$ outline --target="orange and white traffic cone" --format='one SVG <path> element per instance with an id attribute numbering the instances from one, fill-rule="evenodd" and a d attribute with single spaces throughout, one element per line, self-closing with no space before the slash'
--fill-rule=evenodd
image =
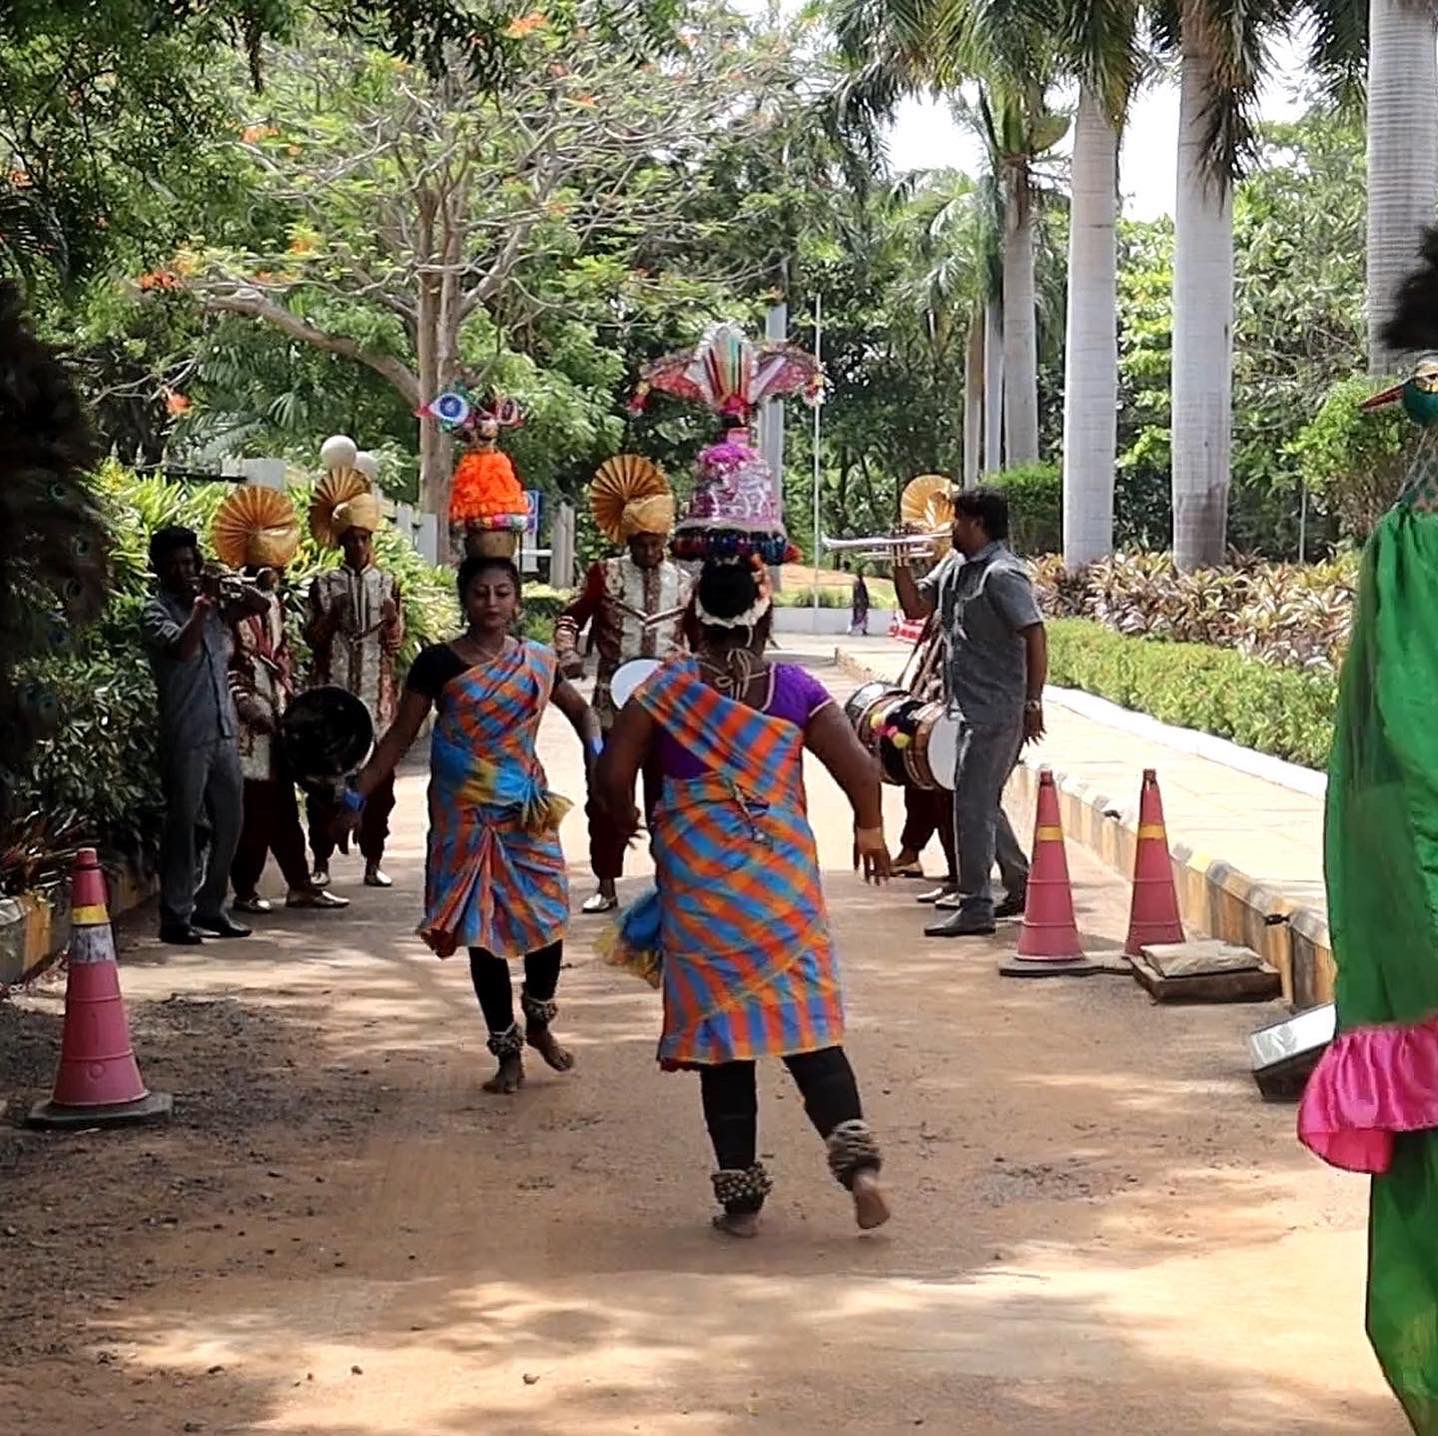
<path id="1" fill-rule="evenodd" d="M 140 1123 L 168 1116 L 174 1103 L 170 1094 L 150 1092 L 143 1083 L 133 1051 L 119 983 L 113 936 L 109 919 L 104 878 L 94 849 L 78 851 L 72 875 L 72 926 L 61 1055 L 52 1097 L 33 1108 L 27 1119 L 32 1126 L 70 1128 Z"/>
<path id="2" fill-rule="evenodd" d="M 1056 786 L 1052 772 L 1046 768 L 1040 771 L 1036 818 L 1026 907 L 1015 956 L 1000 963 L 1000 973 L 1014 976 L 1082 975 L 1095 970 L 1084 954 L 1077 927 Z"/>
<path id="3" fill-rule="evenodd" d="M 1149 769 L 1143 775 L 1129 928 L 1124 951 L 1127 956 L 1139 956 L 1145 947 L 1168 944 L 1182 944 L 1185 940 L 1174 879 L 1160 792 L 1155 770 Z"/>

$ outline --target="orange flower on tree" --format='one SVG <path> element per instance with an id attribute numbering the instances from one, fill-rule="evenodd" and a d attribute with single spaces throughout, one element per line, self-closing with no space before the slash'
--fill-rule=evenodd
<path id="1" fill-rule="evenodd" d="M 504 32 L 507 38 L 514 39 L 522 39 L 533 32 L 546 28 L 548 23 L 547 18 L 542 12 L 536 11 L 514 19 Z"/>
<path id="2" fill-rule="evenodd" d="M 166 389 L 165 394 L 165 402 L 167 411 L 171 416 L 178 417 L 183 415 L 191 409 L 191 402 L 188 397 L 178 392 Z"/>

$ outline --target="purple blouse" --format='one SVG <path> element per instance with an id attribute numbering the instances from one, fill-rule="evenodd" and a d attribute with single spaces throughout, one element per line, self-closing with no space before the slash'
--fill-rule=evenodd
<path id="1" fill-rule="evenodd" d="M 787 664 L 775 664 L 770 667 L 768 696 L 760 711 L 805 729 L 818 711 L 833 701 L 825 686 L 804 668 Z M 665 776 L 686 780 L 702 776 L 705 771 L 704 765 L 666 731 L 661 731 L 659 742 L 660 763 Z"/>

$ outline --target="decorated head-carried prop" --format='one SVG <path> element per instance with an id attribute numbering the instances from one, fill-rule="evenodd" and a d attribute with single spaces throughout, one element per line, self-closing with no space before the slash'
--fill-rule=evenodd
<path id="1" fill-rule="evenodd" d="M 607 460 L 598 469 L 590 487 L 591 507 L 598 530 L 614 545 L 626 544 L 638 534 L 653 534 L 666 539 L 674 528 L 675 506 L 672 490 L 662 470 L 647 458 L 632 454 L 621 454 Z"/>
<path id="2" fill-rule="evenodd" d="M 524 418 L 516 400 L 497 395 L 482 403 L 473 398 L 467 389 L 458 385 L 433 400 L 420 411 L 422 417 L 432 418 L 467 446 L 453 473 L 449 516 L 452 542 L 468 555 L 512 557 L 529 518 L 524 492 L 509 457 L 497 448 L 502 430 L 521 426 Z"/>
<path id="3" fill-rule="evenodd" d="M 312 536 L 319 545 L 326 548 L 337 548 L 341 546 L 345 533 L 353 527 L 373 533 L 382 525 L 382 510 L 366 476 L 356 468 L 338 468 L 326 474 L 316 487 L 309 511 L 309 525 Z"/>
<path id="4" fill-rule="evenodd" d="M 243 485 L 227 496 L 216 513 L 211 529 L 211 545 L 220 562 L 232 570 L 284 570 L 293 559 L 301 539 L 300 523 L 293 502 L 287 494 L 265 487 Z"/>
<path id="5" fill-rule="evenodd" d="M 781 563 L 793 554 L 779 512 L 772 469 L 751 443 L 748 426 L 758 407 L 766 401 L 800 393 L 812 405 L 823 398 L 823 371 L 813 356 L 790 344 L 750 342 L 733 323 L 714 325 L 693 350 L 661 359 L 645 369 L 630 408 L 642 412 L 651 393 L 658 392 L 703 405 L 728 426 L 725 437 L 698 455 L 695 491 L 689 507 L 675 528 L 674 553 L 683 559 L 760 557 L 766 563 Z"/>

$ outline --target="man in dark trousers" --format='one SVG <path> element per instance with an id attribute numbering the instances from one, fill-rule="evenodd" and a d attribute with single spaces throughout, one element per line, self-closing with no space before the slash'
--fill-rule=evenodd
<path id="1" fill-rule="evenodd" d="M 926 934 L 942 938 L 992 935 L 997 918 L 1022 915 L 1025 905 L 1029 863 L 1002 808 L 1002 792 L 1025 743 L 1039 740 L 1045 732 L 1042 697 L 1047 674 L 1047 635 L 1027 568 L 1008 546 L 1008 500 L 1001 491 L 983 487 L 954 494 L 953 551 L 920 580 L 905 566 L 895 566 L 895 583 L 900 602 L 909 619 L 923 619 L 936 612 L 948 644 L 949 682 L 960 723 L 954 805 L 959 873 L 958 908 L 950 918 L 926 929 Z M 997 859 L 1006 894 L 996 909 L 989 876 Z"/>
<path id="2" fill-rule="evenodd" d="M 224 913 L 231 868 L 242 825 L 243 779 L 237 743 L 238 721 L 228 681 L 233 638 L 216 587 L 204 582 L 197 535 L 185 527 L 158 529 L 150 542 L 150 562 L 158 580 L 158 590 L 141 611 L 140 628 L 158 691 L 161 780 L 166 806 L 160 853 L 161 941 L 179 945 L 199 945 L 206 938 L 244 938 L 251 932 Z M 208 829 L 208 852 L 203 876 L 199 875 L 200 828 Z"/>

